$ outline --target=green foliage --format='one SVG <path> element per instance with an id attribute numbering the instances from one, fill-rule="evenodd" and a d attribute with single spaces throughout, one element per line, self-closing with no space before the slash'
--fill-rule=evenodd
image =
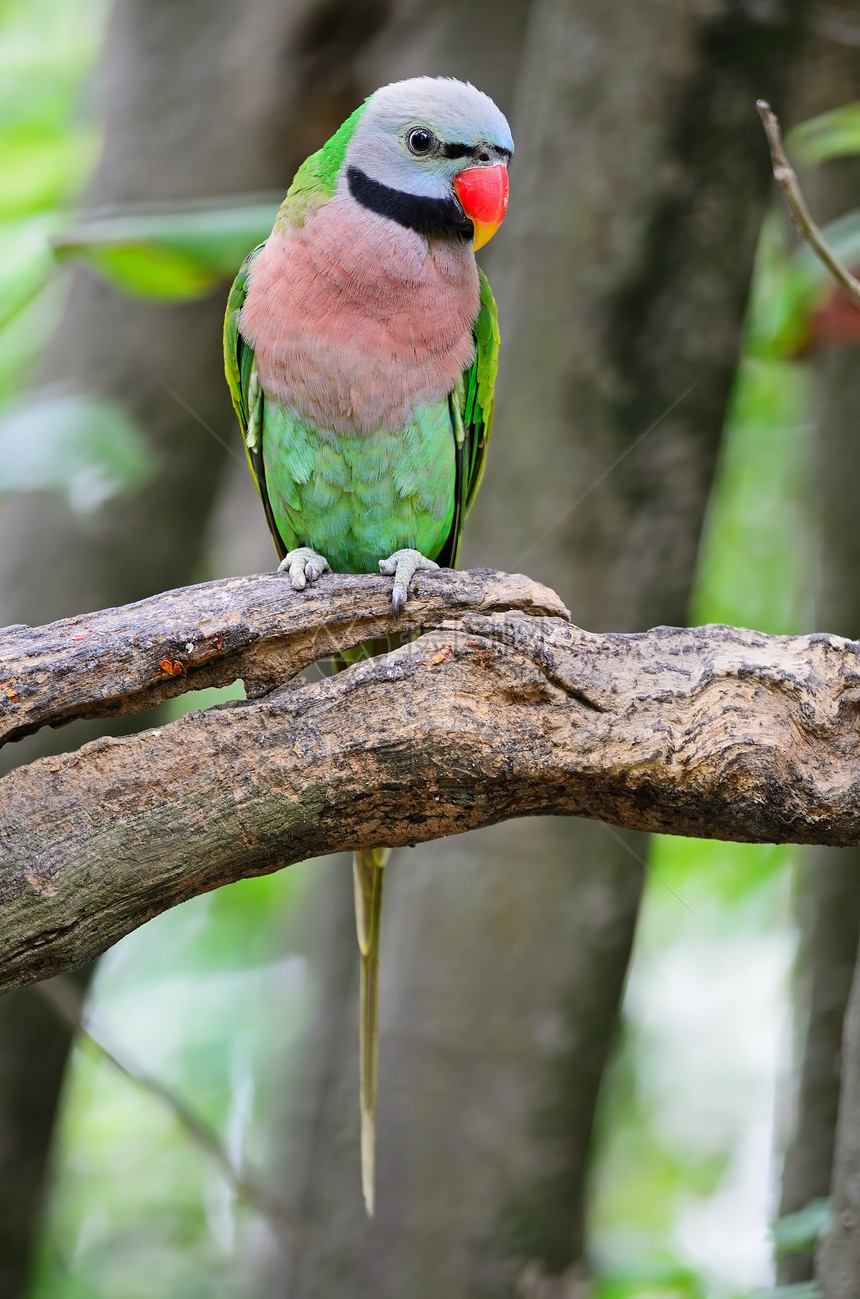
<path id="1" fill-rule="evenodd" d="M 15 392 L 46 338 L 60 300 L 50 279 L 52 262 L 48 239 L 61 219 L 61 213 L 83 185 L 95 159 L 99 138 L 98 128 L 78 113 L 81 79 L 91 65 L 101 34 L 106 6 L 105 0 L 63 0 L 59 5 L 46 0 L 8 0 L 0 9 L 0 173 L 4 177 L 0 195 L 0 400 Z"/>
<path id="2" fill-rule="evenodd" d="M 786 224 L 781 214 L 773 213 L 764 221 L 759 241 L 744 348 L 744 360 L 793 360 L 798 358 L 810 344 L 812 315 L 836 289 L 828 271 L 805 243 L 792 247 L 788 244 Z M 822 233 L 837 256 L 850 267 L 860 264 L 860 211 L 853 211 L 823 227 Z"/>
<path id="3" fill-rule="evenodd" d="M 661 1263 L 631 1265 L 613 1273 L 612 1278 L 598 1278 L 593 1288 L 593 1299 L 707 1299 L 708 1291 L 700 1276 L 690 1269 L 672 1261 Z"/>
<path id="4" fill-rule="evenodd" d="M 792 253 L 787 242 L 785 224 L 780 213 L 773 212 L 764 220 L 759 238 L 745 334 L 744 360 L 752 357 L 767 359 L 792 357 L 805 342 L 808 330 L 808 312 L 811 286 L 807 278 L 798 273 Z"/>
<path id="5" fill-rule="evenodd" d="M 80 86 L 97 50 L 106 11 L 105 0 L 10 0 L 0 8 L 0 243 L 0 496 L 35 490 L 59 491 L 79 514 L 86 514 L 108 499 L 134 490 L 148 481 L 155 468 L 143 438 L 129 416 L 117 404 L 86 394 L 22 393 L 28 374 L 56 319 L 62 295 L 49 242 L 95 162 L 100 133 L 98 126 L 79 113 Z"/>
<path id="6" fill-rule="evenodd" d="M 86 1012 L 97 1032 L 119 1054 L 186 1099 L 219 1134 L 235 1165 L 247 1158 L 263 1168 L 268 1122 L 279 1101 L 272 1088 L 272 1070 L 282 1071 L 305 1026 L 311 1001 L 303 958 L 284 949 L 283 918 L 309 886 L 318 863 L 227 887 L 170 910 L 117 945 L 101 962 Z M 76 1050 L 65 1099 L 60 1140 L 63 1153 L 51 1201 L 49 1225 L 29 1299 L 150 1299 L 153 1294 L 189 1299 L 231 1299 L 247 1292 L 250 1259 L 271 1240 L 271 1228 L 233 1194 L 210 1159 L 196 1148 L 163 1104 L 119 1075 L 84 1043 Z"/>
<path id="7" fill-rule="evenodd" d="M 833 1224 L 833 1214 L 830 1199 L 820 1198 L 811 1201 L 800 1210 L 781 1218 L 774 1224 L 772 1232 L 775 1248 L 781 1252 L 795 1252 L 808 1250 L 814 1247 Z"/>
<path id="8" fill-rule="evenodd" d="M 156 466 L 148 447 L 137 428 L 121 407 L 101 397 L 70 394 L 31 394 L 0 413 L 0 496 L 31 491 L 54 491 L 64 496 L 79 515 L 89 514 L 111 498 L 135 491 L 153 475 Z"/>
<path id="9" fill-rule="evenodd" d="M 54 238 L 53 247 L 59 258 L 78 257 L 88 261 L 119 289 L 143 297 L 169 301 L 184 301 L 204 296 L 233 276 L 249 250 L 269 236 L 278 206 L 272 200 L 249 204 L 215 205 L 166 211 L 127 212 L 76 223 Z"/>
<path id="10" fill-rule="evenodd" d="M 809 376 L 805 367 L 785 361 L 760 359 L 748 355 L 742 359 L 725 429 L 716 488 L 709 506 L 691 615 L 694 623 L 714 622 L 751 627 L 778 635 L 800 631 L 808 620 L 810 531 L 807 492 L 809 477 L 811 413 Z"/>
<path id="11" fill-rule="evenodd" d="M 860 102 L 854 102 L 816 117 L 793 128 L 786 137 L 786 145 L 791 156 L 801 163 L 816 165 L 830 159 L 860 153 Z"/>

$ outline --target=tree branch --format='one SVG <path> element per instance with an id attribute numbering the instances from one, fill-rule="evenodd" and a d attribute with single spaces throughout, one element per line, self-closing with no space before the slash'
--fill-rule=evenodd
<path id="1" fill-rule="evenodd" d="M 412 587 L 420 593 L 404 607 L 399 622 L 392 618 L 389 583 L 372 576 L 331 575 L 324 583 L 296 594 L 284 575 L 273 573 L 217 581 L 171 591 L 119 608 L 113 608 L 35 628 L 19 624 L 0 630 L 0 745 L 21 738 L 45 725 L 58 726 L 80 719 L 136 713 L 190 690 L 227 685 L 243 677 L 248 696 L 261 694 L 319 660 L 373 638 L 409 632 L 468 610 L 488 613 L 509 610 L 566 617 L 570 616 L 555 593 L 526 577 L 482 569 L 464 573 L 443 570 L 417 576 Z"/>
<path id="2" fill-rule="evenodd" d="M 541 612 L 560 607 L 543 588 L 492 572 L 424 576 L 410 619 L 440 624 L 416 641 L 313 684 L 298 680 L 258 697 L 187 715 L 160 730 L 87 744 L 76 754 L 42 759 L 0 781 L 0 895 L 6 948 L 0 956 L 0 990 L 82 965 L 149 917 L 199 892 L 317 855 L 350 848 L 415 843 L 526 814 L 555 813 L 592 817 L 630 828 L 749 841 L 860 843 L 860 645 L 832 636 L 781 638 L 731 628 L 659 629 L 636 635 L 586 633 L 558 617 L 461 612 L 472 604 L 515 599 Z M 315 652 L 390 629 L 386 584 L 374 578 L 336 578 L 311 593 L 294 594 L 278 577 L 211 584 L 69 624 L 100 631 L 81 645 L 56 648 L 58 672 L 82 660 L 88 681 L 113 672 L 129 683 L 125 698 L 113 686 L 106 702 L 116 712 L 225 667 L 282 676 Z M 189 643 L 185 677 L 163 678 L 152 664 L 167 642 L 132 632 L 139 615 L 167 608 Z M 59 717 L 95 706 L 92 695 L 61 674 Z M 56 685 L 42 662 L 22 699 L 34 718 Z M 123 628 L 118 666 L 109 663 L 113 628 Z M 211 608 L 236 591 L 238 614 Z M 256 595 L 267 591 L 272 604 L 261 614 Z M 12 635 L 23 655 L 27 637 L 18 627 Z M 457 622 L 443 621 L 446 610 L 463 613 Z"/>

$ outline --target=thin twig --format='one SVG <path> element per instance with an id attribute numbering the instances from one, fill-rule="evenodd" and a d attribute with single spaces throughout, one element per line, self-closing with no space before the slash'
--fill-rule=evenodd
<path id="1" fill-rule="evenodd" d="M 756 104 L 767 137 L 773 164 L 774 177 L 782 192 L 797 229 L 816 255 L 842 287 L 853 304 L 860 310 L 860 282 L 830 248 L 810 214 L 798 183 L 796 175 L 788 160 L 784 150 L 779 121 L 767 101 L 760 99 Z"/>
<path id="2" fill-rule="evenodd" d="M 234 1164 L 215 1131 L 187 1102 L 163 1083 L 147 1074 L 127 1060 L 122 1060 L 84 1020 L 82 1000 L 71 981 L 62 976 L 35 985 L 37 991 L 69 1028 L 83 1038 L 106 1063 L 169 1111 L 192 1143 L 217 1164 L 224 1179 L 240 1199 L 260 1213 L 287 1243 L 294 1247 L 302 1243 L 302 1234 L 286 1209 L 269 1191 L 247 1166 L 241 1172 Z"/>

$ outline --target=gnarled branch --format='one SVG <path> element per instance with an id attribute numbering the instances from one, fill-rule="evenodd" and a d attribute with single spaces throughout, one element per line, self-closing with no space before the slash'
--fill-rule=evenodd
<path id="1" fill-rule="evenodd" d="M 228 685 L 242 677 L 249 695 L 261 694 L 315 662 L 373 638 L 417 630 L 438 619 L 468 611 L 493 612 L 511 610 L 567 617 L 567 611 L 555 593 L 526 577 L 482 569 L 464 573 L 442 570 L 432 575 L 419 574 L 412 585 L 419 594 L 406 605 L 396 623 L 390 609 L 390 582 L 367 576 L 331 575 L 322 586 L 295 593 L 284 575 L 273 573 L 216 581 L 171 591 L 119 608 L 113 608 L 35 628 L 19 624 L 0 630 L 0 744 L 19 739 L 45 725 L 58 726 L 79 719 L 136 713 L 189 690 Z"/>
<path id="2" fill-rule="evenodd" d="M 518 816 L 557 813 L 594 817 L 632 828 L 749 841 L 860 843 L 860 645 L 834 636 L 772 637 L 733 628 L 659 629 L 636 635 L 592 634 L 567 624 L 555 596 L 523 579 L 478 572 L 423 575 L 408 626 L 436 625 L 420 639 L 319 682 L 292 681 L 256 698 L 190 714 L 156 731 L 91 743 L 75 754 L 40 760 L 0 781 L 1 902 L 6 943 L 0 959 L 0 989 L 80 965 L 154 914 L 196 893 L 321 854 L 353 847 L 410 844 Z M 63 626 L 89 628 L 83 651 L 93 678 L 114 681 L 102 711 L 123 711 L 183 685 L 245 673 L 255 682 L 282 680 L 311 656 L 393 630 L 385 582 L 337 576 L 310 593 L 294 594 L 279 577 L 193 588 Z M 99 702 L 92 689 L 76 691 L 77 677 L 60 677 L 54 714 L 44 699 L 54 687 L 42 654 L 39 681 L 17 666 L 16 689 L 34 724 L 94 712 Z M 146 639 L 141 610 L 162 614 L 173 609 L 172 639 Z M 190 644 L 180 675 L 159 674 L 157 656 Z M 32 634 L 34 645 L 53 644 L 57 672 L 68 661 L 52 639 L 57 626 Z M 229 600 L 213 615 L 214 597 L 244 591 L 239 613 Z M 109 659 L 113 627 L 122 650 L 114 678 Z M 27 633 L 17 628 L 12 638 L 26 658 Z M 272 604 L 260 613 L 258 593 L 269 592 Z"/>

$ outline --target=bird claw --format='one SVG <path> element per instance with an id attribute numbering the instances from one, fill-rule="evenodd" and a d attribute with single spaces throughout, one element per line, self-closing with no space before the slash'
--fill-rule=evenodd
<path id="1" fill-rule="evenodd" d="M 307 584 L 312 584 L 325 572 L 330 570 L 330 565 L 324 557 L 310 547 L 300 547 L 289 551 L 278 567 L 278 572 L 287 572 L 293 589 L 299 591 L 305 589 Z"/>
<path id="2" fill-rule="evenodd" d="M 394 576 L 394 581 L 391 599 L 392 609 L 395 619 L 399 618 L 400 610 L 407 600 L 409 584 L 417 571 L 438 569 L 438 564 L 422 555 L 420 551 L 413 549 L 400 549 L 387 558 L 379 561 L 380 572 L 387 576 Z"/>

